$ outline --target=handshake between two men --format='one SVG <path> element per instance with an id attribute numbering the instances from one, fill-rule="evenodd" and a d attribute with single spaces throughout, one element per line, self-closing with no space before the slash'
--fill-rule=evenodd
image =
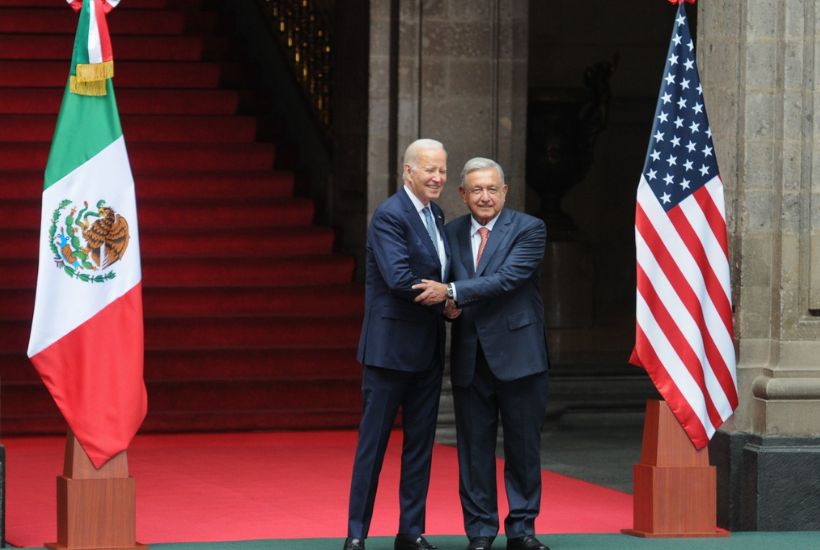
<path id="1" fill-rule="evenodd" d="M 456 303 L 452 298 L 448 297 L 448 285 L 434 280 L 422 279 L 421 282 L 412 286 L 413 289 L 421 291 L 414 301 L 421 304 L 430 306 L 445 302 L 443 313 L 446 318 L 451 320 L 455 319 L 461 314 L 461 310 L 457 307 Z"/>

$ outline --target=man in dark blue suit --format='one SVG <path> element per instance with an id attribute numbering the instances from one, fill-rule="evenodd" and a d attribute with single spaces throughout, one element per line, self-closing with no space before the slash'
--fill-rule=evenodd
<path id="1" fill-rule="evenodd" d="M 449 253 L 442 209 L 432 201 L 438 198 L 445 184 L 447 154 L 440 142 L 423 138 L 411 144 L 405 152 L 403 170 L 404 186 L 376 209 L 369 226 L 367 240 L 365 310 L 357 358 L 363 365 L 363 410 L 351 484 L 346 550 L 362 550 L 369 529 L 380 471 L 389 437 L 398 409 L 402 408 L 403 443 L 401 467 L 399 527 L 394 545 L 395 550 L 426 550 L 436 548 L 424 538 L 426 501 L 442 377 L 445 333 L 442 306 L 417 303 L 414 299 L 419 294 L 411 287 L 423 280 L 446 281 Z"/>
<path id="2" fill-rule="evenodd" d="M 546 230 L 542 220 L 504 207 L 507 189 L 502 168 L 491 159 L 475 158 L 467 162 L 461 174 L 460 192 L 471 213 L 448 223 L 446 233 L 451 245 L 451 283 L 447 285 L 434 281 L 424 281 L 413 288 L 424 291 L 417 297 L 418 303 L 432 304 L 453 298 L 461 312 L 453 323 L 451 365 L 460 473 L 460 493 L 466 533 L 470 540 L 468 550 L 488 550 L 499 530 L 496 482 L 495 453 L 499 412 L 503 428 L 505 464 L 505 484 L 510 512 L 504 522 L 508 550 L 549 550 L 535 536 L 535 521 L 540 509 L 541 486 L 540 443 L 548 391 L 548 364 L 543 305 L 540 289 L 540 268 L 545 250 Z"/>

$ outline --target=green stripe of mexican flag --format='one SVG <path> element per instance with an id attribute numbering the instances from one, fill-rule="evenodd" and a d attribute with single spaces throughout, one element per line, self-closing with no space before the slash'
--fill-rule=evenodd
<path id="1" fill-rule="evenodd" d="M 147 400 L 143 376 L 144 347 L 139 242 L 134 184 L 120 123 L 111 79 L 105 80 L 105 95 L 76 95 L 67 84 L 46 168 L 42 208 L 37 291 L 28 354 L 74 434 L 97 468 L 129 445 L 146 414 Z M 82 19 L 89 16 L 91 1 L 84 2 L 77 33 L 88 32 Z"/>

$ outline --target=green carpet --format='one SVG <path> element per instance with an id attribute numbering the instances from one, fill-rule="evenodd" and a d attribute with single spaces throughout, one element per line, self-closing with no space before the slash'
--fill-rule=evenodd
<path id="1" fill-rule="evenodd" d="M 644 539 L 616 534 L 590 534 L 546 535 L 539 538 L 553 550 L 630 550 L 634 549 L 665 550 L 767 550 L 775 548 L 793 550 L 820 550 L 820 531 L 814 532 L 745 532 L 733 533 L 729 538 Z M 298 539 L 294 540 L 264 540 L 206 543 L 151 544 L 151 548 L 157 550 L 342 550 L 343 539 Z M 459 536 L 431 536 L 427 539 L 442 550 L 463 550 L 466 546 L 467 538 Z M 393 550 L 393 539 L 389 537 L 373 537 L 366 540 L 367 550 Z M 505 549 L 505 539 L 501 536 L 493 546 L 498 550 Z"/>

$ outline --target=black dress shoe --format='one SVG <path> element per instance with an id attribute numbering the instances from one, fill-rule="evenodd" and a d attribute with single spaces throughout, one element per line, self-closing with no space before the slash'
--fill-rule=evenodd
<path id="1" fill-rule="evenodd" d="M 490 550 L 493 542 L 493 538 L 484 536 L 479 536 L 470 539 L 470 542 L 466 550 Z"/>
<path id="2" fill-rule="evenodd" d="M 542 543 L 534 536 L 530 535 L 527 535 L 523 537 L 509 538 L 507 541 L 507 550 L 549 550 L 549 547 Z"/>
<path id="3" fill-rule="evenodd" d="M 397 535 L 394 544 L 394 550 L 438 550 L 438 548 L 427 541 L 422 535 L 414 539 L 405 537 L 401 535 Z"/>
<path id="4" fill-rule="evenodd" d="M 365 550 L 365 544 L 363 539 L 355 538 L 348 537 L 345 541 L 344 545 L 343 550 Z"/>

